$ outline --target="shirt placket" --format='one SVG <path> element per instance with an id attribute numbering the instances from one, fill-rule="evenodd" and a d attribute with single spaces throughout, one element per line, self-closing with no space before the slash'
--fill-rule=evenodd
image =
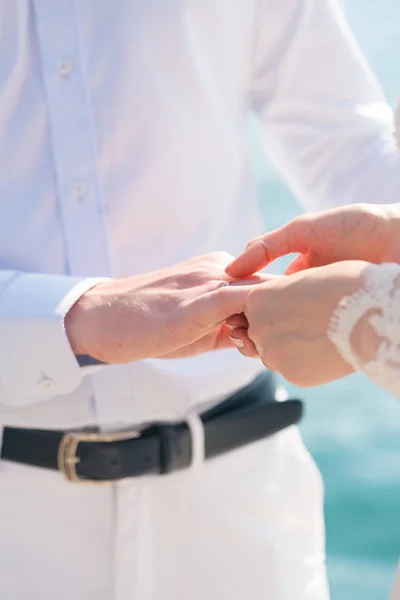
<path id="1" fill-rule="evenodd" d="M 109 259 L 102 197 L 97 169 L 97 154 L 95 130 L 88 86 L 85 81 L 84 62 L 74 4 L 73 0 L 34 0 L 33 4 L 37 35 L 41 58 L 42 72 L 47 102 L 48 117 L 59 206 L 65 235 L 69 274 L 82 276 L 109 276 Z"/>

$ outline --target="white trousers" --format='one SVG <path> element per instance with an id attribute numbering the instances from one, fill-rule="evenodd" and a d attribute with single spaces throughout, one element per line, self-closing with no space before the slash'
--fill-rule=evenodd
<path id="1" fill-rule="evenodd" d="M 113 485 L 97 486 L 67 483 L 58 473 L 18 465 L 4 461 L 0 462 L 0 599 L 6 600 L 172 600 L 328 600 L 324 558 L 324 536 L 321 480 L 316 468 L 302 444 L 297 428 L 293 427 L 276 435 L 190 469 L 165 476 L 142 477 Z"/>

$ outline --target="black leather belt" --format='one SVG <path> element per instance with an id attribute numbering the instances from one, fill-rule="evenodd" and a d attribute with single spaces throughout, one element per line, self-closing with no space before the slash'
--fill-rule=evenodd
<path id="1" fill-rule="evenodd" d="M 72 432 L 4 427 L 1 459 L 63 472 L 68 480 L 77 482 L 84 481 L 101 482 L 148 474 L 164 474 L 190 466 L 192 451 L 190 429 L 185 421 L 175 424 L 157 424 L 146 428 L 114 433 L 84 430 Z M 275 377 L 270 373 L 265 373 L 222 403 L 200 415 L 204 426 L 205 444 L 205 458 L 210 458 L 266 437 L 298 422 L 302 414 L 302 402 L 298 400 L 275 402 Z"/>

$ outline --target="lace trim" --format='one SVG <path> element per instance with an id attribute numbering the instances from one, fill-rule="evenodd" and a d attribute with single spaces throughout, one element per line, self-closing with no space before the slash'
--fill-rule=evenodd
<path id="1" fill-rule="evenodd" d="M 328 330 L 328 336 L 344 359 L 356 369 L 362 371 L 379 385 L 388 388 L 398 396 L 400 392 L 400 266 L 396 264 L 386 264 L 384 265 L 370 265 L 366 270 L 364 276 L 364 287 L 352 296 L 344 297 L 331 317 Z M 350 343 L 352 331 L 361 318 L 371 311 L 375 311 L 373 315 L 369 317 L 368 322 L 382 340 L 377 350 L 375 359 L 365 364 Z"/>

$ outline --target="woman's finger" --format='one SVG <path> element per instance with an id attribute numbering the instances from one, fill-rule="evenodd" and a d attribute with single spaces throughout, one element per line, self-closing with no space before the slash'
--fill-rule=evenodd
<path id="1" fill-rule="evenodd" d="M 229 277 L 236 278 L 240 278 L 247 277 L 259 271 L 278 258 L 294 252 L 300 252 L 304 253 L 308 250 L 310 216 L 302 216 L 296 218 L 287 224 L 280 228 L 265 234 L 251 241 L 246 248 L 243 253 L 239 256 L 226 267 L 226 272 Z"/>
<path id="2" fill-rule="evenodd" d="M 230 317 L 226 320 L 226 325 L 231 329 L 239 328 L 248 329 L 249 324 L 248 323 L 246 316 L 243 314 L 237 314 Z"/>
<path id="3" fill-rule="evenodd" d="M 315 265 L 310 264 L 310 261 L 308 255 L 301 254 L 289 264 L 285 271 L 285 275 L 292 275 L 310 268 Z"/>
<path id="4" fill-rule="evenodd" d="M 233 345 L 238 349 L 241 354 L 247 357 L 255 358 L 259 358 L 259 355 L 253 342 L 249 338 L 247 333 L 247 329 L 240 328 L 236 328 L 231 331 L 230 336 L 230 340 Z"/>

